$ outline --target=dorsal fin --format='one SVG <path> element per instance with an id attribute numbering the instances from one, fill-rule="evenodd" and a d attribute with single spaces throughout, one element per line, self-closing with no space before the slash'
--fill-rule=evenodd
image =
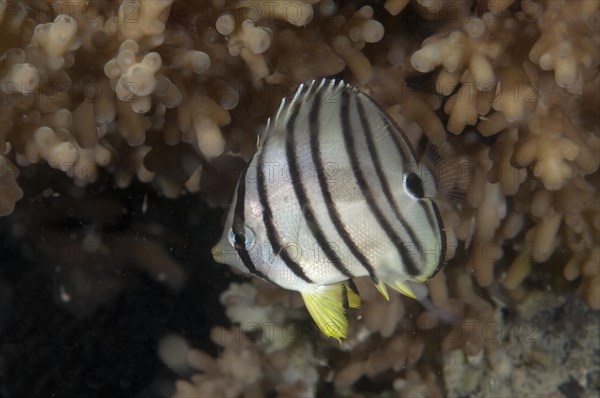
<path id="1" fill-rule="evenodd" d="M 297 103 L 309 100 L 319 92 L 320 92 L 326 95 L 320 99 L 325 103 L 332 101 L 337 101 L 337 98 L 329 97 L 327 94 L 329 91 L 332 95 L 340 91 L 337 90 L 343 89 L 360 94 L 360 91 L 354 87 L 344 82 L 346 81 L 327 78 L 323 78 L 319 80 L 314 80 L 305 84 L 303 83 L 299 85 L 291 97 L 292 98 L 286 97 L 281 100 L 278 110 L 273 119 L 273 125 L 283 125 L 289 118 L 292 110 Z"/>

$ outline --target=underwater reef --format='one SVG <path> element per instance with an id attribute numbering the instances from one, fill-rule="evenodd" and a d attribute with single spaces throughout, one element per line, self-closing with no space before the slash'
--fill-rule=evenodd
<path id="1" fill-rule="evenodd" d="M 593 0 L 397 0 L 363 1 L 305 0 L 120 0 L 5 0 L 0 7 L 0 397 L 45 396 L 208 397 L 584 397 L 600 395 L 600 1 Z M 240 275 L 212 260 L 209 249 L 220 237 L 222 209 L 229 204 L 238 177 L 255 152 L 257 140 L 283 97 L 292 94 L 299 84 L 323 77 L 341 78 L 367 93 L 386 110 L 421 154 L 427 143 L 451 149 L 469 162 L 468 172 L 445 162 L 434 173 L 467 182 L 460 206 L 439 202 L 447 239 L 446 267 L 427 283 L 428 306 L 392 291 L 387 301 L 367 279 L 354 280 L 363 302 L 360 309 L 349 309 L 350 331 L 341 345 L 317 332 L 298 294 Z"/>

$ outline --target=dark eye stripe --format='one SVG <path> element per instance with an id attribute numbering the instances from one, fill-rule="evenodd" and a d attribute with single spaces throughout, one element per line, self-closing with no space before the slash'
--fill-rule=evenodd
<path id="1" fill-rule="evenodd" d="M 245 169 L 240 177 L 237 189 L 237 198 L 234 211 L 234 215 L 232 225 L 232 229 L 236 236 L 239 234 L 244 234 L 245 210 L 245 183 L 246 171 Z"/>
<path id="2" fill-rule="evenodd" d="M 232 225 L 232 229 L 235 235 L 235 239 L 236 243 L 234 247 L 247 270 L 251 273 L 256 275 L 264 279 L 268 279 L 263 273 L 257 270 L 245 246 L 245 225 L 244 227 L 245 219 L 245 184 L 246 170 L 244 170 L 239 180 L 237 192 L 237 197 Z M 243 237 L 243 242 L 238 242 L 238 236 Z"/>

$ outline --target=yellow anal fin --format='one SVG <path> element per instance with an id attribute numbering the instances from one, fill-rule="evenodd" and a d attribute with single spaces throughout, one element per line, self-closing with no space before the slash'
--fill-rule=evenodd
<path id="1" fill-rule="evenodd" d="M 345 288 L 343 284 L 333 284 L 335 285 L 320 286 L 313 290 L 300 292 L 307 308 L 310 314 L 319 328 L 326 336 L 336 338 L 341 345 L 341 339 L 347 337 L 348 325 L 348 320 L 345 311 L 344 305 L 345 299 L 344 295 L 349 290 Z M 351 302 L 349 297 L 348 302 Z"/>
<path id="2" fill-rule="evenodd" d="M 344 283 L 344 286 L 347 298 L 348 307 L 351 308 L 360 308 L 361 304 L 361 299 L 356 288 L 351 281 L 347 283 Z"/>
<path id="3" fill-rule="evenodd" d="M 413 299 L 417 299 L 415 294 L 409 286 L 408 284 L 407 284 L 403 281 L 397 280 L 399 281 L 395 281 L 389 286 L 396 290 L 402 294 L 407 296 Z"/>
<path id="4" fill-rule="evenodd" d="M 380 281 L 376 284 L 375 285 L 377 289 L 384 298 L 388 301 L 389 301 L 389 296 L 385 283 L 381 281 Z"/>

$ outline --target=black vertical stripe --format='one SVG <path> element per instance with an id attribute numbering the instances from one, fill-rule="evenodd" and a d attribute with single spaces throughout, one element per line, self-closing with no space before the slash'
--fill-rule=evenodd
<path id="1" fill-rule="evenodd" d="M 361 124 L 366 135 L 366 140 L 369 153 L 375 169 L 376 174 L 382 187 L 384 194 L 392 209 L 397 219 L 408 234 L 410 239 L 420 253 L 421 251 L 421 245 L 411 225 L 406 220 L 401 213 L 398 204 L 393 195 L 386 175 L 384 173 L 374 140 L 373 135 L 366 117 L 364 107 L 360 100 L 357 98 L 358 113 Z M 393 131 L 391 135 L 395 135 Z"/>
<path id="2" fill-rule="evenodd" d="M 419 201 L 422 205 L 424 209 L 426 217 L 430 226 L 433 230 L 438 229 L 442 230 L 441 229 L 442 225 L 438 217 L 437 221 L 433 219 L 433 218 L 430 213 L 426 208 L 423 202 Z M 435 202 L 434 204 L 432 200 L 432 205 L 435 206 Z"/>
<path id="3" fill-rule="evenodd" d="M 247 169 L 242 172 L 239 181 L 237 191 L 237 197 L 235 206 L 233 219 L 232 226 L 233 231 L 237 233 L 239 232 L 244 233 L 245 213 L 245 180 Z"/>
<path id="4" fill-rule="evenodd" d="M 234 210 L 232 229 L 235 234 L 241 234 L 245 235 L 245 184 L 246 170 L 244 170 L 239 180 L 237 192 L 237 198 Z M 245 246 L 240 244 L 235 243 L 235 248 L 244 265 L 249 272 L 258 276 L 264 279 L 268 279 L 262 272 L 258 271 L 253 263 Z"/>
<path id="5" fill-rule="evenodd" d="M 445 259 L 447 247 L 447 241 L 446 234 L 442 227 L 443 223 L 439 210 L 435 202 L 431 201 L 431 206 L 435 215 L 437 221 L 437 225 L 439 226 L 441 248 L 440 249 L 440 255 L 438 260 L 438 264 L 436 268 L 430 277 L 432 277 L 441 269 Z"/>
<path id="6" fill-rule="evenodd" d="M 307 276 L 302 268 L 289 254 L 287 250 L 283 245 L 281 237 L 275 224 L 273 214 L 269 202 L 268 193 L 263 171 L 264 155 L 266 148 L 263 147 L 257 162 L 258 167 L 257 174 L 257 184 L 259 200 L 263 208 L 263 222 L 265 226 L 267 237 L 275 255 L 279 255 L 290 270 L 298 277 L 308 283 L 313 283 L 313 281 Z"/>
<path id="7" fill-rule="evenodd" d="M 305 182 L 301 174 L 296 151 L 295 135 L 296 121 L 299 112 L 300 104 L 295 104 L 286 126 L 287 133 L 286 142 L 286 155 L 292 184 L 296 197 L 299 206 L 303 206 L 303 212 L 306 223 L 321 249 L 329 260 L 339 272 L 349 278 L 354 277 L 344 265 L 341 259 L 327 240 L 324 232 L 316 216 L 306 189 Z M 313 105 L 310 110 L 308 127 L 312 137 L 313 134 L 318 134 L 319 127 L 317 111 L 321 100 L 321 93 L 317 92 L 313 100 Z M 316 168 L 318 173 L 320 168 Z"/>
<path id="8" fill-rule="evenodd" d="M 403 159 L 411 159 L 416 167 L 416 156 L 410 144 L 404 144 L 402 141 L 408 142 L 408 138 L 404 135 L 400 136 L 399 134 L 391 134 L 394 143 L 397 150 L 401 155 Z M 380 110 L 381 116 L 390 121 L 390 117 L 385 114 L 382 110 Z M 390 125 L 397 131 L 400 131 L 398 127 L 394 124 Z"/>
<path id="9" fill-rule="evenodd" d="M 320 101 L 320 94 L 318 100 L 313 102 L 309 117 L 310 133 L 310 143 L 312 159 L 316 169 L 320 190 L 326 204 L 329 216 L 339 235 L 354 256 L 367 271 L 372 279 L 377 280 L 373 267 L 357 245 L 353 240 L 345 226 L 335 203 L 328 185 L 322 158 L 319 139 L 320 131 L 319 119 Z"/>
<path id="10" fill-rule="evenodd" d="M 415 166 L 416 166 L 416 155 L 412 146 L 413 145 L 408 144 L 408 138 L 403 134 L 401 129 L 397 126 L 379 105 L 368 96 L 369 101 L 378 109 L 382 118 L 391 121 L 391 126 L 393 129 L 391 136 L 398 152 L 399 152 L 403 159 L 412 159 Z M 419 201 L 420 204 L 424 211 L 429 224 L 432 230 L 439 229 L 441 224 L 436 225 L 433 218 L 423 202 Z"/>
<path id="11" fill-rule="evenodd" d="M 342 90 L 341 97 L 340 117 L 343 131 L 346 150 L 350 159 L 357 182 L 362 191 L 370 210 L 388 237 L 393 243 L 398 251 L 408 274 L 412 276 L 420 275 L 419 269 L 411 257 L 409 252 L 402 241 L 400 237 L 395 234 L 392 227 L 377 204 L 375 196 L 367 182 L 360 166 L 360 162 L 354 146 L 354 138 L 353 127 L 350 122 L 349 112 L 350 104 L 350 98 L 348 90 Z"/>
<path id="12" fill-rule="evenodd" d="M 416 154 L 413 147 L 401 128 L 400 128 L 381 106 L 369 96 L 366 94 L 360 93 L 369 100 L 370 104 L 374 106 L 379 112 L 379 116 L 383 119 L 388 120 L 391 127 L 395 130 L 396 134 L 392 134 L 393 141 L 397 150 L 400 154 L 403 159 L 410 159 L 414 161 L 416 166 Z"/>

